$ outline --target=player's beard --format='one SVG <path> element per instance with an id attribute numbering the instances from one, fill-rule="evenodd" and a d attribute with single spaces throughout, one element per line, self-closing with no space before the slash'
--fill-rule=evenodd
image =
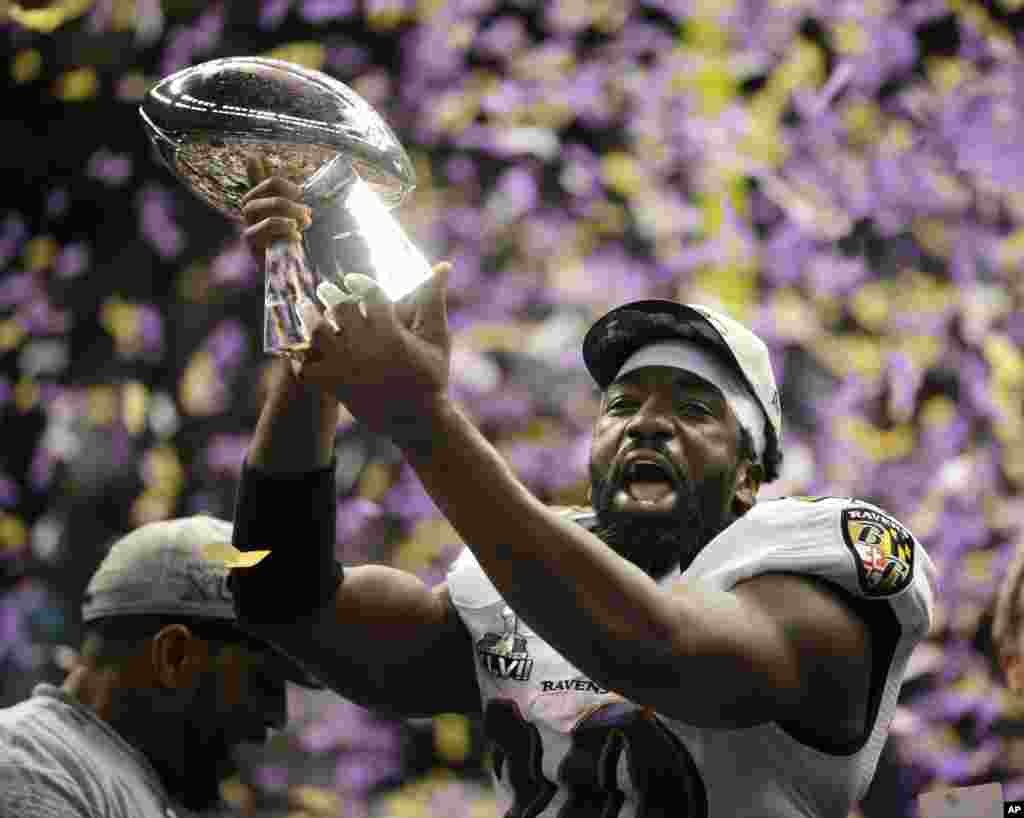
<path id="1" fill-rule="evenodd" d="M 117 708 L 108 719 L 111 727 L 129 743 L 139 749 L 156 771 L 166 790 L 186 808 L 195 812 L 202 812 L 216 806 L 220 799 L 220 782 L 235 772 L 234 762 L 222 731 L 211 728 L 218 722 L 217 712 L 210 707 L 216 692 L 216 680 L 204 673 L 196 690 L 188 694 L 186 701 L 167 691 L 154 696 L 152 691 L 127 686 L 119 692 Z"/>
<path id="2" fill-rule="evenodd" d="M 217 712 L 218 680 L 213 674 L 204 674 L 196 695 L 195 706 L 186 723 L 184 773 L 178 783 L 183 805 L 195 811 L 203 811 L 217 805 L 220 799 L 220 782 L 237 772 L 232 746 L 227 739 L 223 729 L 214 726 L 223 723 L 223 717 Z"/>
<path id="3" fill-rule="evenodd" d="M 735 475 L 729 472 L 711 474 L 695 486 L 673 463 L 670 479 L 676 498 L 673 508 L 665 514 L 658 515 L 617 511 L 612 500 L 623 485 L 623 470 L 615 466 L 603 470 L 590 463 L 591 502 L 599 523 L 593 531 L 617 553 L 635 564 L 655 579 L 659 579 L 678 566 L 684 571 L 704 546 L 735 520 L 735 516 L 728 507 L 723 508 L 726 486 L 731 485 Z M 669 453 L 659 446 L 647 446 L 662 455 L 668 463 L 672 463 Z"/>

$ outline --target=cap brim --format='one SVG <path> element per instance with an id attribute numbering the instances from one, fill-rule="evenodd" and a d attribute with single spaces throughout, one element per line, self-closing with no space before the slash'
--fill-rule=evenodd
<path id="1" fill-rule="evenodd" d="M 263 636 L 255 633 L 241 626 L 236 621 L 232 625 L 247 637 L 257 643 L 278 660 L 281 674 L 285 680 L 309 689 L 324 690 L 326 685 L 310 673 L 303 665 L 284 650 Z"/>
<path id="2" fill-rule="evenodd" d="M 172 610 L 167 608 L 103 611 L 98 614 L 85 613 L 82 620 L 85 627 L 98 620 L 126 618 L 135 615 L 151 615 L 174 620 L 179 619 L 184 623 L 191 626 L 207 626 L 217 628 L 221 639 L 245 641 L 251 649 L 272 655 L 276 661 L 275 664 L 283 679 L 310 689 L 325 689 L 326 685 L 322 682 L 286 651 L 259 633 L 247 628 L 235 618 L 225 615 L 211 615 L 189 611 Z"/>
<path id="3" fill-rule="evenodd" d="M 713 324 L 697 310 L 674 301 L 659 299 L 652 299 L 627 303 L 608 312 L 589 329 L 583 340 L 582 353 L 586 367 L 597 384 L 603 391 L 613 382 L 626 360 L 640 347 L 655 341 L 677 339 L 705 344 L 720 351 L 746 382 L 746 376 L 730 346 Z M 668 315 L 677 320 L 675 324 L 644 332 L 622 332 L 613 344 L 605 342 L 611 333 L 618 333 L 622 314 L 628 311 Z"/>

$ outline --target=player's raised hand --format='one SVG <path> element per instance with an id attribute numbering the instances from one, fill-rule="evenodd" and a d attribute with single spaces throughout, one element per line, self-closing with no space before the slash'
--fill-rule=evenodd
<path id="1" fill-rule="evenodd" d="M 320 316 L 313 305 L 303 305 L 303 319 L 312 329 L 311 350 L 298 368 L 299 378 L 336 396 L 366 426 L 400 444 L 416 440 L 423 431 L 419 423 L 447 397 L 451 342 L 447 319 L 446 294 L 450 263 L 435 264 L 432 275 L 411 298 L 396 306 L 368 276 L 354 274 L 344 277 L 348 295 L 332 285 L 321 285 L 318 294 L 329 308 L 326 316 Z"/>
<path id="2" fill-rule="evenodd" d="M 266 248 L 278 240 L 301 241 L 300 232 L 311 225 L 311 209 L 301 202 L 302 188 L 285 178 L 270 176 L 266 163 L 261 157 L 250 155 L 247 159 L 247 169 L 251 188 L 242 199 L 241 213 L 247 226 L 243 235 L 251 251 L 262 262 Z"/>

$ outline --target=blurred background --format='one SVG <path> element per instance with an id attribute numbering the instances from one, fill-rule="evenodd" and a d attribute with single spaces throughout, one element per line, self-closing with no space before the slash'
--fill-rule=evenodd
<path id="1" fill-rule="evenodd" d="M 112 539 L 140 523 L 200 511 L 230 517 L 238 470 L 259 410 L 268 362 L 261 350 L 262 278 L 233 225 L 193 197 L 155 161 L 137 114 L 139 100 L 158 78 L 191 64 L 232 55 L 271 55 L 324 71 L 351 85 L 386 117 L 415 161 L 420 185 L 397 215 L 428 258 L 454 261 L 451 300 L 458 396 L 532 489 L 551 502 L 583 502 L 590 426 L 598 405 L 578 350 L 586 325 L 610 306 L 638 297 L 670 297 L 722 307 L 760 332 L 773 353 L 787 423 L 784 477 L 761 493 L 860 496 L 886 508 L 914 529 L 941 571 L 936 629 L 917 654 L 875 782 L 855 817 L 911 816 L 921 790 L 1000 780 L 1007 799 L 1024 798 L 1024 711 L 995 684 L 987 652 L 988 608 L 1024 525 L 1024 123 L 1023 2 L 954 0 L 249 0 L 66 0 L 15 5 L 0 0 L 2 103 L 0 131 L 0 707 L 26 697 L 36 681 L 61 679 L 78 643 L 78 596 Z M 382 720 L 335 696 L 291 691 L 292 728 L 246 756 L 241 776 L 225 784 L 227 799 L 249 815 L 495 817 L 479 725 L 455 715 L 406 725 Z M 455 537 L 392 446 L 347 422 L 338 437 L 338 556 L 347 561 L 384 561 L 438 580 L 458 549 Z"/>

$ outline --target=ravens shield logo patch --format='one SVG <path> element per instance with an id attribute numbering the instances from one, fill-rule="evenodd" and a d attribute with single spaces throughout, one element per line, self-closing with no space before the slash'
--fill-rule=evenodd
<path id="1" fill-rule="evenodd" d="M 844 541 L 855 556 L 860 586 L 865 595 L 873 597 L 884 597 L 896 594 L 908 587 L 913 577 L 915 553 L 915 541 L 910 531 L 889 515 L 868 506 L 856 505 L 843 509 L 842 514 L 842 530 Z"/>

